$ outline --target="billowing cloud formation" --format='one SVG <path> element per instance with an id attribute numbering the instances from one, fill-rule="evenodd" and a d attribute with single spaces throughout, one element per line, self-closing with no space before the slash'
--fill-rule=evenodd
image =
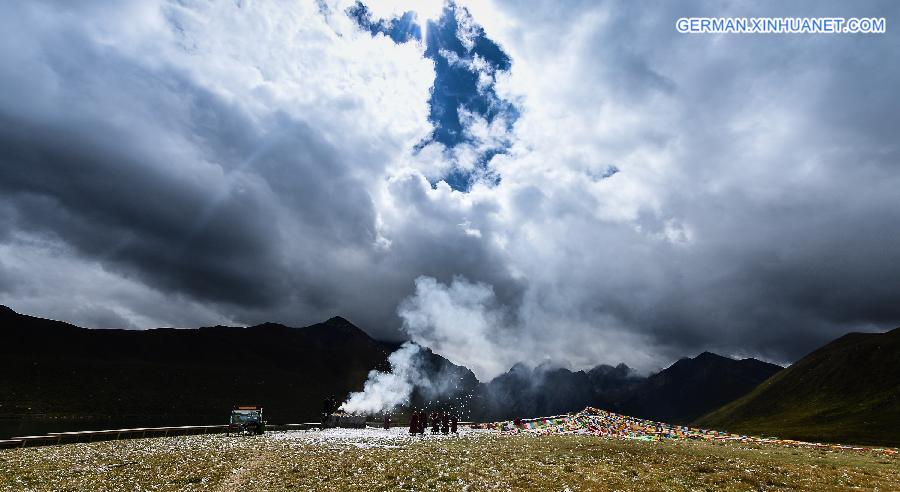
<path id="1" fill-rule="evenodd" d="M 64 3 L 39 0 L 6 5 L 0 33 L 0 302 L 26 312 L 97 326 L 150 326 L 273 321 L 304 325 L 341 313 L 380 338 L 411 337 L 488 378 L 519 361 L 581 367 L 622 361 L 645 370 L 703 350 L 789 361 L 845 331 L 900 326 L 900 144 L 895 137 L 900 124 L 900 66 L 896 62 L 898 5 L 885 1 L 859 5 L 834 2 L 765 2 L 723 10 L 721 4 L 697 1 L 640 12 L 635 2 L 460 2 L 511 62 L 491 83 L 497 98 L 516 105 L 516 125 L 497 124 L 457 106 L 469 142 L 449 150 L 439 142 L 415 149 L 439 130 L 431 117 L 437 66 L 420 39 L 397 43 L 388 35 L 363 29 L 345 13 L 356 2 L 171 2 L 160 0 Z M 883 35 L 681 35 L 673 27 L 679 16 L 885 16 L 889 32 Z M 475 180 L 464 194 L 435 180 L 499 142 L 505 150 L 488 163 L 501 180 Z M 373 19 L 399 19 L 411 7 L 371 4 Z M 458 24 L 461 44 L 474 32 L 471 24 Z"/>
<path id="2" fill-rule="evenodd" d="M 421 277 L 416 280 L 416 293 L 401 304 L 399 313 L 404 322 L 404 329 L 413 341 L 428 346 L 452 360 L 467 360 L 467 366 L 481 379 L 501 373 L 510 367 L 510 359 L 515 363 L 518 359 L 519 345 L 515 340 L 507 338 L 511 335 L 503 309 L 497 303 L 493 290 L 489 285 L 468 283 L 464 278 L 455 278 L 450 286 L 441 285 L 431 277 Z"/>

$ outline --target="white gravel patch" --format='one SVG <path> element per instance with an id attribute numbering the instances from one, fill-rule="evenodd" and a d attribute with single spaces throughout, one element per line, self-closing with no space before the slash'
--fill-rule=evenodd
<path id="1" fill-rule="evenodd" d="M 376 448 L 399 448 L 412 443 L 424 440 L 440 440 L 473 437 L 479 434 L 491 434 L 490 430 L 479 430 L 461 427 L 458 434 L 432 434 L 428 431 L 423 435 L 410 435 L 407 428 L 401 427 L 396 427 L 389 429 L 369 427 L 361 429 L 342 428 L 302 431 L 289 431 L 273 433 L 268 436 L 274 439 L 296 441 L 300 443 L 339 447 Z"/>

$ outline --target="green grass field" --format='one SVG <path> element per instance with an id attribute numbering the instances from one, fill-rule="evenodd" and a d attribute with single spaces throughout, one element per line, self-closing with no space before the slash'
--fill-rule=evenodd
<path id="1" fill-rule="evenodd" d="M 900 490 L 900 457 L 874 453 L 838 452 L 784 447 L 685 441 L 639 442 L 570 435 L 535 436 L 470 433 L 460 437 L 442 438 L 341 441 L 311 431 L 250 437 L 229 437 L 222 435 L 191 436 L 75 444 L 0 451 L 0 490 L 274 490 L 550 490 L 840 490 L 854 488 L 873 490 Z"/>

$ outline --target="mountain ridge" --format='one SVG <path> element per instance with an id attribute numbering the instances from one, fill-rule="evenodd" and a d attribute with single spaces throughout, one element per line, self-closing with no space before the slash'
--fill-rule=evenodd
<path id="1" fill-rule="evenodd" d="M 696 424 L 738 432 L 762 433 L 795 439 L 829 441 L 851 441 L 863 444 L 878 444 L 897 445 L 900 441 L 900 431 L 896 428 L 900 419 L 900 327 L 884 333 L 848 333 L 813 351 L 747 394 L 697 419 Z"/>
<path id="2" fill-rule="evenodd" d="M 149 416 L 196 416 L 203 419 L 220 419 L 235 403 L 250 402 L 268 405 L 272 419 L 283 421 L 316 420 L 325 396 L 339 396 L 359 389 L 371 369 L 386 369 L 391 347 L 374 339 L 345 319 L 338 317 L 300 329 L 270 322 L 248 327 L 204 327 L 197 329 L 158 328 L 146 330 L 88 329 L 62 322 L 19 314 L 8 307 L 0 310 L 0 336 L 15 342 L 0 344 L 0 394 L 8 395 L 0 407 L 0 416 L 49 415 L 63 417 L 74 414 L 103 418 L 120 415 Z"/>
<path id="3" fill-rule="evenodd" d="M 650 376 L 618 407 L 622 413 L 655 420 L 679 424 L 688 424 L 696 418 L 737 398 L 748 392 L 783 368 L 777 365 L 751 358 L 734 359 L 705 351 L 692 358 L 682 358 L 663 370 Z"/>
<path id="4" fill-rule="evenodd" d="M 658 372 L 645 377 L 636 375 L 625 363 L 614 366 L 600 364 L 588 370 L 572 371 L 564 368 L 530 367 L 517 363 L 507 372 L 480 386 L 476 395 L 476 414 L 484 418 L 498 417 L 507 418 L 557 414 L 575 411 L 590 405 L 639 417 L 686 425 L 696 418 L 748 392 L 782 368 L 776 365 L 750 358 L 738 360 L 704 351 L 693 358 L 682 358 Z"/>
<path id="5" fill-rule="evenodd" d="M 215 326 L 192 329 L 160 328 L 147 330 L 87 329 L 63 322 L 19 314 L 6 306 L 0 308 L 0 327 L 4 336 L 16 338 L 17 343 L 0 345 L 0 390 L 13 400 L 0 407 L 0 415 L 69 414 L 103 416 L 123 414 L 159 416 L 163 415 L 206 416 L 220 415 L 237 402 L 265 403 L 273 421 L 316 420 L 325 396 L 342 398 L 352 391 L 360 391 L 371 369 L 389 371 L 388 356 L 400 345 L 376 340 L 340 315 L 306 327 L 291 327 L 278 323 L 263 323 L 247 327 Z M 440 374 L 452 383 L 444 400 L 419 389 L 412 396 L 412 405 L 449 404 L 465 405 L 472 418 L 491 420 L 573 412 L 590 405 L 635 416 L 685 425 L 744 395 L 783 368 L 751 358 L 737 360 L 707 352 L 681 359 L 649 377 L 639 376 L 625 364 L 599 364 L 589 369 L 576 371 L 545 365 L 533 368 L 518 363 L 492 381 L 479 382 L 467 367 L 455 365 L 424 347 L 422 364 L 430 374 Z M 858 337 L 850 335 L 839 340 L 853 340 Z"/>

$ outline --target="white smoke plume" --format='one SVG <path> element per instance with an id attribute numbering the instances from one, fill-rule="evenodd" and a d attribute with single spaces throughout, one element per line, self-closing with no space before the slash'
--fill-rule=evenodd
<path id="1" fill-rule="evenodd" d="M 351 393 L 340 409 L 355 414 L 368 414 L 389 412 L 400 406 L 409 406 L 415 403 L 413 395 L 422 399 L 420 403 L 445 405 L 452 404 L 462 411 L 468 406 L 468 401 L 472 396 L 471 391 L 477 382 L 466 369 L 445 363 L 442 359 L 432 357 L 429 351 L 413 341 L 405 343 L 388 358 L 391 368 L 389 372 L 371 370 L 362 392 Z"/>
<path id="2" fill-rule="evenodd" d="M 397 350 L 390 355 L 388 360 L 391 367 L 390 373 L 376 370 L 370 371 L 362 392 L 351 393 L 346 401 L 340 408 L 348 413 L 359 414 L 369 414 L 389 411 L 398 406 L 408 404 L 416 382 L 422 380 L 422 375 L 419 363 L 421 352 L 421 346 L 411 342 L 406 342 Z"/>
<path id="3" fill-rule="evenodd" d="M 581 359 L 572 355 L 578 353 L 577 341 L 587 339 L 594 328 L 591 324 L 563 323 L 562 317 L 552 318 L 520 310 L 514 314 L 498 300 L 491 285 L 480 282 L 472 282 L 461 276 L 454 277 L 450 284 L 444 284 L 431 277 L 421 276 L 415 280 L 415 293 L 404 300 L 398 307 L 398 314 L 403 320 L 403 329 L 411 341 L 404 344 L 389 357 L 391 372 L 371 371 L 362 391 L 351 394 L 341 408 L 351 413 L 376 413 L 389 411 L 398 406 L 409 404 L 413 392 L 418 390 L 425 399 L 433 399 L 451 396 L 459 380 L 459 374 L 445 368 L 424 368 L 424 346 L 448 360 L 471 370 L 480 381 L 487 382 L 518 364 L 528 367 L 562 367 L 567 362 L 575 368 L 593 367 L 600 362 L 622 360 L 618 347 L 640 346 L 640 340 L 634 335 L 618 329 L 607 319 L 598 316 L 598 322 L 608 323 L 604 339 L 594 341 L 590 350 Z M 650 360 L 650 353 L 632 350 L 632 360 Z M 572 338 L 560 339 L 558 332 L 567 333 Z M 524 358 L 523 354 L 541 354 L 541 357 Z"/>

